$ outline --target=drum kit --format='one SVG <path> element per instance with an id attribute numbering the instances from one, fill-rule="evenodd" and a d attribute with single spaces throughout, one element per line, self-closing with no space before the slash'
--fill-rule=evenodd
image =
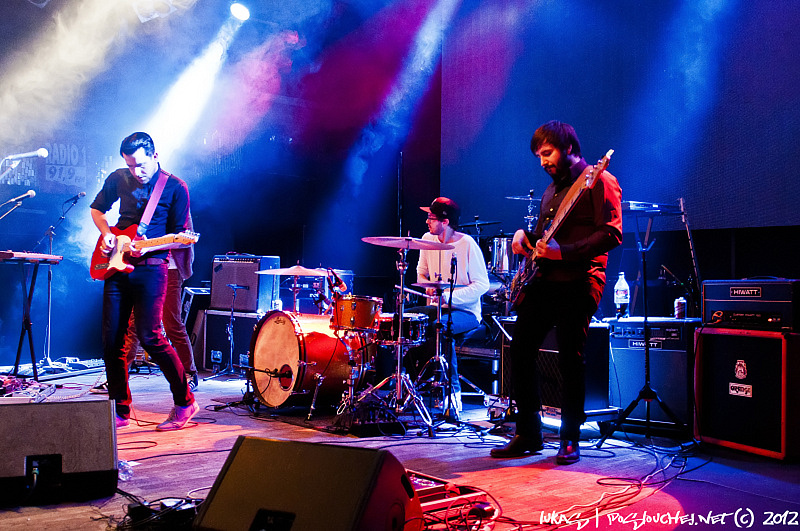
<path id="1" fill-rule="evenodd" d="M 361 240 L 374 245 L 396 248 L 400 257 L 396 263 L 400 279 L 396 314 L 381 312 L 383 302 L 381 298 L 345 294 L 346 288 L 331 269 L 310 269 L 298 265 L 287 268 L 258 271 L 257 274 L 277 275 L 294 277 L 295 287 L 299 278 L 307 276 L 328 277 L 333 293 L 328 315 L 305 314 L 274 309 L 264 315 L 255 326 L 250 346 L 249 382 L 253 385 L 255 398 L 268 407 L 309 405 L 308 418 L 312 418 L 318 400 L 333 404 L 339 399 L 336 416 L 350 422 L 358 419 L 357 410 L 362 403 L 379 402 L 388 413 L 384 418 L 395 418 L 412 405 L 426 426 L 433 427 L 433 420 L 414 384 L 403 369 L 402 359 L 408 349 L 425 342 L 428 318 L 425 314 L 404 313 L 405 292 L 421 293 L 406 288 L 404 284 L 408 250 L 434 249 L 439 250 L 453 249 L 451 245 L 409 237 L 366 237 Z M 397 362 L 395 372 L 374 386 L 365 384 L 365 373 L 373 367 L 379 345 L 394 348 Z M 444 282 L 416 283 L 416 287 L 436 290 L 439 295 L 449 284 Z M 378 397 L 377 391 L 392 380 L 396 381 L 394 388 L 385 396 Z M 446 365 L 441 356 L 437 341 L 435 361 Z M 441 308 L 437 314 L 440 323 Z"/>

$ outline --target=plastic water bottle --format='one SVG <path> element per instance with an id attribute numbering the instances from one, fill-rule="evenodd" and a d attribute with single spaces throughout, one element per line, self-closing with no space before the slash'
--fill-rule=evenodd
<path id="1" fill-rule="evenodd" d="M 630 291 L 629 286 L 625 278 L 625 273 L 620 271 L 619 277 L 614 287 L 614 302 L 616 306 L 616 317 L 619 318 L 628 316 L 628 308 L 630 300 Z"/>
<path id="2" fill-rule="evenodd" d="M 133 476 L 133 471 L 131 466 L 129 462 L 124 460 L 118 460 L 118 477 L 120 481 L 126 481 L 130 480 Z"/>

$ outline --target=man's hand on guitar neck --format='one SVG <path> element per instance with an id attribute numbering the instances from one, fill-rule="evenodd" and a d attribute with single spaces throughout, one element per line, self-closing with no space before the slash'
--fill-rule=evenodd
<path id="1" fill-rule="evenodd" d="M 136 247 L 137 241 L 142 241 L 147 239 L 146 236 L 142 236 L 140 240 L 134 240 L 130 242 L 129 247 L 130 256 L 135 257 L 140 257 L 146 253 L 148 249 L 140 249 Z"/>

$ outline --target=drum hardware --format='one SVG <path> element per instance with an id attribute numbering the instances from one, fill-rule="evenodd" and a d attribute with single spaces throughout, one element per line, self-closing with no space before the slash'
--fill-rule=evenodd
<path id="1" fill-rule="evenodd" d="M 403 341 L 401 324 L 398 331 L 398 338 L 395 345 L 395 353 L 397 362 L 395 375 L 386 378 L 368 392 L 372 393 L 395 377 L 395 388 L 394 395 L 390 396 L 389 405 L 394 404 L 395 412 L 399 414 L 405 410 L 412 403 L 423 421 L 430 429 L 433 424 L 430 414 L 410 380 L 408 374 L 403 371 L 402 359 L 409 346 Z M 409 237 L 366 237 L 361 239 L 366 243 L 376 245 L 396 248 L 398 253 L 396 267 L 400 278 L 398 296 L 398 322 L 403 323 L 405 300 L 405 273 L 408 267 L 407 255 L 408 249 L 415 249 L 442 250 L 453 249 L 453 245 Z"/>
<path id="2" fill-rule="evenodd" d="M 313 376 L 316 382 L 314 392 L 307 417 L 306 421 L 310 421 L 313 415 L 313 413 L 316 407 L 316 403 L 318 396 L 320 387 L 325 379 L 325 376 L 317 373 Z"/>
<path id="3" fill-rule="evenodd" d="M 528 196 L 506 196 L 506 199 L 515 200 L 525 200 L 529 202 L 527 209 L 527 214 L 524 218 L 527 222 L 527 227 L 528 231 L 532 231 L 535 224 L 538 220 L 538 215 L 535 211 L 537 208 L 537 204 L 540 208 L 541 202 L 541 198 L 534 198 L 534 191 L 532 188 L 529 192 Z"/>
<path id="4" fill-rule="evenodd" d="M 234 314 L 234 310 L 237 291 L 241 289 L 249 290 L 249 286 L 246 286 L 234 284 L 227 284 L 228 287 L 232 289 L 231 308 L 229 322 L 226 328 L 230 346 L 228 365 L 225 369 L 203 379 L 205 381 L 213 379 L 221 376 L 230 375 L 240 376 L 234 371 L 234 325 L 235 319 Z"/>
<path id="5" fill-rule="evenodd" d="M 444 411 L 451 411 L 455 408 L 452 399 L 449 364 L 441 353 L 442 326 L 442 297 L 446 288 L 450 289 L 450 303 L 452 299 L 452 292 L 455 287 L 459 287 L 462 285 L 454 285 L 451 277 L 451 282 L 443 282 L 439 274 L 440 280 L 413 284 L 413 286 L 434 290 L 436 297 L 437 319 L 435 325 L 435 331 L 436 335 L 434 356 L 425 363 L 418 374 L 415 386 L 418 390 L 426 383 L 432 390 L 442 389 L 443 395 L 442 406 Z M 452 339 L 452 316 L 448 313 L 448 322 L 446 335 L 448 341 Z M 430 378 L 423 380 L 426 370 L 431 363 L 435 364 Z M 457 410 L 454 415 L 445 415 L 457 417 Z"/>

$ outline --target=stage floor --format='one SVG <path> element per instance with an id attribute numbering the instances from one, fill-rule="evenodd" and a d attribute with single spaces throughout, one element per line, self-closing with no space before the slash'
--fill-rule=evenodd
<path id="1" fill-rule="evenodd" d="M 477 398 L 465 397 L 464 425 L 444 424 L 431 435 L 427 430 L 410 430 L 404 435 L 357 437 L 350 433 L 336 434 L 323 430 L 327 411 L 323 411 L 311 422 L 304 422 L 304 412 L 292 419 L 272 414 L 272 409 L 261 406 L 254 415 L 243 407 L 225 407 L 225 403 L 241 399 L 247 381 L 235 378 L 201 381 L 195 396 L 202 409 L 190 427 L 180 431 L 161 433 L 153 428 L 167 416 L 172 405 L 166 382 L 160 373 L 131 375 L 135 421 L 128 427 L 117 430 L 118 458 L 131 464 L 132 478 L 119 482 L 119 489 L 148 502 L 165 498 L 206 497 L 237 438 L 243 436 L 388 450 L 409 470 L 482 492 L 500 518 L 483 529 L 550 529 L 553 521 L 587 529 L 686 529 L 699 527 L 703 519 L 714 522 L 713 528 L 735 528 L 750 516 L 757 528 L 769 523 L 770 515 L 785 515 L 774 523 L 797 523 L 800 502 L 800 468 L 799 464 L 692 442 L 617 432 L 599 449 L 593 446 L 601 435 L 592 423 L 584 427 L 580 463 L 559 467 L 555 462 L 558 440 L 555 431 L 546 431 L 547 446 L 540 454 L 502 461 L 489 457 L 489 449 L 507 440 L 501 435 L 492 435 L 486 407 Z M 86 530 L 115 528 L 123 519 L 131 499 L 119 493 L 111 497 L 88 502 L 14 508 L 0 511 L 0 526 L 4 529 L 33 529 Z M 103 373 L 91 373 L 47 381 L 60 386 L 47 401 L 98 398 L 87 392 Z M 311 492 L 326 481 L 325 471 L 306 471 L 302 479 L 288 474 L 283 479 L 288 487 Z M 244 484 L 242 496 L 254 495 Z M 441 523 L 428 529 L 446 529 Z"/>

